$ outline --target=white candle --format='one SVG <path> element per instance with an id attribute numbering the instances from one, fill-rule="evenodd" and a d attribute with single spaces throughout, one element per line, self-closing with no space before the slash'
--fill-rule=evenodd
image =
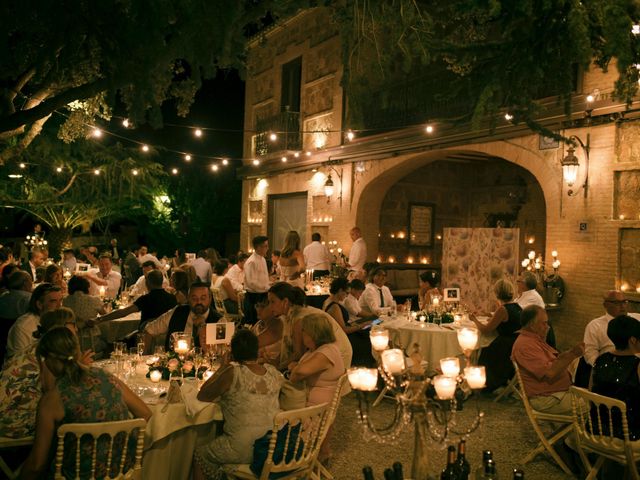
<path id="1" fill-rule="evenodd" d="M 458 357 L 447 357 L 449 358 L 444 358 L 440 360 L 440 365 L 442 373 L 446 376 L 451 377 L 457 377 L 460 371 L 460 363 Z"/>
<path id="2" fill-rule="evenodd" d="M 444 400 L 448 400 L 453 398 L 455 393 L 456 385 L 456 381 L 454 378 L 448 377 L 444 375 L 440 375 L 435 377 L 433 381 L 436 392 L 439 399 Z"/>
<path id="3" fill-rule="evenodd" d="M 373 349 L 377 351 L 381 351 L 385 350 L 388 346 L 389 338 L 389 333 L 387 329 L 372 329 L 370 333 L 370 339 Z"/>
<path id="4" fill-rule="evenodd" d="M 535 258 L 535 250 L 534 252 L 533 250 L 528 253 L 528 257 L 531 261 L 532 260 Z"/>
<path id="5" fill-rule="evenodd" d="M 104 286 L 100 286 L 99 289 L 99 296 L 102 300 L 105 296 L 106 292 L 106 290 Z"/>
<path id="6" fill-rule="evenodd" d="M 474 328 L 463 328 L 457 331 L 457 338 L 461 348 L 463 351 L 468 350 L 472 350 L 476 347 L 478 340 L 478 330 Z"/>
<path id="7" fill-rule="evenodd" d="M 371 368 L 372 369 L 364 368 L 350 368 L 348 371 L 348 377 L 351 387 L 356 390 L 367 391 L 371 391 L 376 390 L 378 378 L 378 373 L 377 369 Z"/>
<path id="8" fill-rule="evenodd" d="M 162 372 L 158 370 L 154 370 L 150 372 L 150 380 L 155 383 L 159 382 L 162 378 Z"/>
<path id="9" fill-rule="evenodd" d="M 558 254 L 556 250 L 553 250 L 552 253 L 552 257 L 554 258 L 558 256 Z"/>
<path id="10" fill-rule="evenodd" d="M 390 349 L 382 352 L 381 356 L 383 365 L 385 369 L 391 374 L 401 374 L 405 367 L 404 356 L 402 350 L 398 349 Z"/>
<path id="11" fill-rule="evenodd" d="M 432 301 L 432 305 L 435 307 L 438 307 L 439 305 L 439 299 L 436 297 L 434 297 Z"/>
<path id="12" fill-rule="evenodd" d="M 411 314 L 412 319 L 415 320 L 417 317 L 417 313 L 416 311 L 412 311 Z"/>
<path id="13" fill-rule="evenodd" d="M 189 349 L 187 340 L 178 340 L 175 348 L 175 352 L 178 353 L 186 353 Z"/>
<path id="14" fill-rule="evenodd" d="M 484 366 L 472 366 L 464 368 L 464 372 L 465 378 L 470 388 L 475 389 L 480 389 L 484 387 L 486 383 L 486 372 Z"/>
<path id="15" fill-rule="evenodd" d="M 420 315 L 418 318 L 419 321 L 424 323 L 426 320 L 426 316 L 424 315 Z"/>

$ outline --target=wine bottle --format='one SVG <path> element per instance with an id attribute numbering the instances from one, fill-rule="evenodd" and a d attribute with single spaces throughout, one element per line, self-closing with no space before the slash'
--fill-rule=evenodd
<path id="1" fill-rule="evenodd" d="M 394 471 L 390 468 L 388 468 L 383 471 L 384 476 L 384 480 L 395 480 L 396 477 Z"/>
<path id="2" fill-rule="evenodd" d="M 395 475 L 395 480 L 404 480 L 403 468 L 402 463 L 398 462 L 393 463 L 393 468 Z"/>
<path id="3" fill-rule="evenodd" d="M 362 470 L 364 480 L 374 480 L 374 477 L 372 468 L 369 466 L 365 466 Z"/>
<path id="4" fill-rule="evenodd" d="M 458 448 L 458 455 L 456 461 L 456 466 L 459 480 L 468 480 L 471 472 L 470 464 L 466 458 L 466 442 L 463 438 L 459 443 Z"/>
<path id="5" fill-rule="evenodd" d="M 485 466 L 488 460 L 492 460 L 492 453 L 490 450 L 487 450 L 483 451 L 483 458 L 482 463 L 476 470 L 475 475 L 475 479 L 478 480 L 482 480 L 484 477 L 484 472 Z"/>
<path id="6" fill-rule="evenodd" d="M 447 464 L 445 468 L 441 474 L 441 480 L 458 480 L 456 465 L 456 450 L 455 446 L 451 445 L 448 448 L 447 460 Z"/>
<path id="7" fill-rule="evenodd" d="M 498 476 L 495 463 L 492 459 L 488 459 L 485 465 L 484 470 L 483 480 L 497 480 Z"/>
<path id="8" fill-rule="evenodd" d="M 513 480 L 524 480 L 525 476 L 523 471 L 519 469 L 514 469 L 513 472 Z"/>

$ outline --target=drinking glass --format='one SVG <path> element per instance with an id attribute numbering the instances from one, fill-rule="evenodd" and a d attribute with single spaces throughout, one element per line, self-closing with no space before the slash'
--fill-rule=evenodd
<path id="1" fill-rule="evenodd" d="M 155 346 L 154 351 L 155 355 L 163 355 L 165 352 L 165 347 L 163 346 Z"/>
<path id="2" fill-rule="evenodd" d="M 113 352 L 116 357 L 119 357 L 123 355 L 125 347 L 125 343 L 123 342 L 114 342 L 114 348 Z"/>
<path id="3" fill-rule="evenodd" d="M 137 366 L 139 359 L 139 357 L 137 347 L 134 347 L 129 349 L 128 363 L 129 370 L 129 374 L 130 376 L 135 375 Z"/>
<path id="4" fill-rule="evenodd" d="M 138 342 L 137 345 L 137 353 L 139 357 L 142 357 L 144 355 L 145 351 L 145 343 L 143 342 Z"/>

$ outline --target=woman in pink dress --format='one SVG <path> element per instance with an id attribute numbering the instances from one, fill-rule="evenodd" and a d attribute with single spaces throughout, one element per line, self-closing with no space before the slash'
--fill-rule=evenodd
<path id="1" fill-rule="evenodd" d="M 304 353 L 299 362 L 293 362 L 289 363 L 290 379 L 293 382 L 305 381 L 308 388 L 307 406 L 317 405 L 331 402 L 335 392 L 339 378 L 344 374 L 345 368 L 340 351 L 338 348 L 332 326 L 328 319 L 321 315 L 311 314 L 301 319 L 303 343 L 308 350 Z M 330 456 L 329 441 L 332 429 L 330 428 L 321 447 L 318 459 L 327 466 Z"/>

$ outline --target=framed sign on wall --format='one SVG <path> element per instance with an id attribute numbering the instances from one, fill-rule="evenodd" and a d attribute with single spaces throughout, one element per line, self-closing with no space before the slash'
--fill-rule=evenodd
<path id="1" fill-rule="evenodd" d="M 409 206 L 409 245 L 414 246 L 424 246 L 429 247 L 433 246 L 434 228 L 434 204 L 412 203 Z"/>

